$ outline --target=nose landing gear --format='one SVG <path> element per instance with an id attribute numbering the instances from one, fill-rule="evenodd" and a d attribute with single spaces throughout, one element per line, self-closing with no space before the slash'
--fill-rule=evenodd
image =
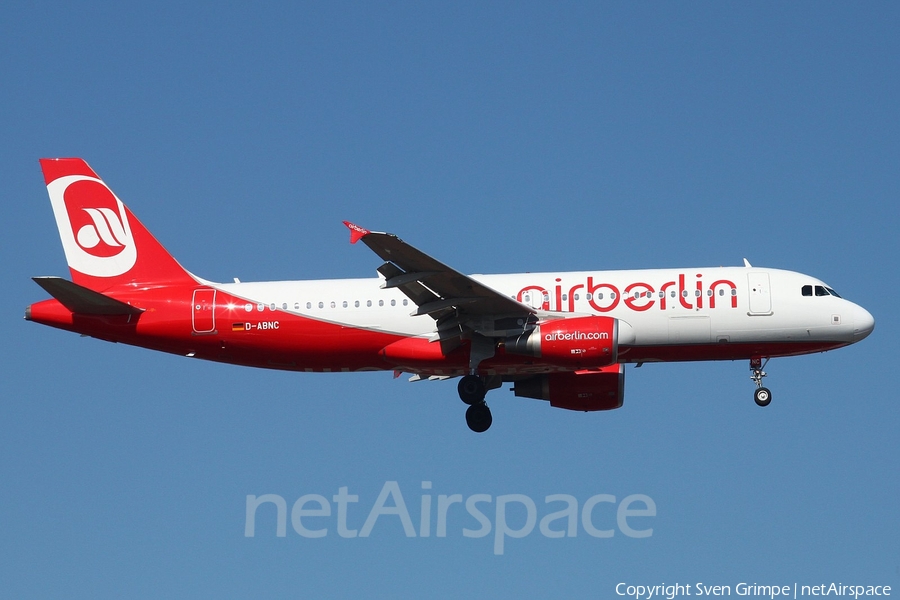
<path id="1" fill-rule="evenodd" d="M 751 358 L 750 363 L 751 374 L 750 378 L 756 384 L 757 388 L 754 393 L 754 400 L 757 405 L 761 407 L 765 407 L 771 402 L 772 396 L 771 391 L 762 385 L 762 379 L 768 375 L 762 370 L 770 359 L 766 358 L 764 363 L 760 356 L 755 358 Z"/>

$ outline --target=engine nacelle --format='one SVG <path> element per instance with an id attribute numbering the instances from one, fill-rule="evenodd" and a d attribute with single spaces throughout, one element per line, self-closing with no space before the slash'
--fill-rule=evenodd
<path id="1" fill-rule="evenodd" d="M 543 374 L 515 382 L 513 389 L 515 396 L 532 398 L 549 401 L 551 406 L 570 410 L 589 411 L 611 410 L 622 407 L 624 399 L 624 365 L 616 364 L 595 371 Z"/>
<path id="2" fill-rule="evenodd" d="M 546 363 L 572 368 L 586 368 L 607 366 L 617 363 L 618 346 L 620 335 L 620 320 L 606 316 L 586 316 L 560 319 L 544 322 L 529 332 L 505 341 L 505 352 L 541 358 Z M 629 325 L 624 324 L 628 331 L 632 331 Z"/>

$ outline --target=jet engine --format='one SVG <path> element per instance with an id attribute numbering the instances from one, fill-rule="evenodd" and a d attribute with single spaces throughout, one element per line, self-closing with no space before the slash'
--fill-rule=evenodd
<path id="1" fill-rule="evenodd" d="M 621 342 L 627 344 L 634 341 L 633 329 L 628 324 L 607 316 L 585 316 L 546 321 L 536 326 L 530 331 L 516 337 L 506 338 L 504 346 L 507 353 L 523 355 L 539 358 L 544 362 L 573 369 L 601 367 L 616 364 L 618 360 L 618 347 Z"/>
<path id="2" fill-rule="evenodd" d="M 551 406 L 570 410 L 589 411 L 611 410 L 622 407 L 624 398 L 624 365 L 616 364 L 594 371 L 542 374 L 514 382 L 513 391 L 516 396 L 532 398 L 549 401 Z"/>

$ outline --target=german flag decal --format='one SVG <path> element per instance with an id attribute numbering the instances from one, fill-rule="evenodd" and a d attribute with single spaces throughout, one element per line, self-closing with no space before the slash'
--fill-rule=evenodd
<path id="1" fill-rule="evenodd" d="M 238 323 L 233 323 L 232 326 L 232 331 L 235 332 L 245 331 L 246 329 L 246 324 L 242 322 Z"/>

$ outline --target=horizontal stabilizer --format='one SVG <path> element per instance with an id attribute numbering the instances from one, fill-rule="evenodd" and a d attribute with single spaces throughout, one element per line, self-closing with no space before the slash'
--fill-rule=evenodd
<path id="1" fill-rule="evenodd" d="M 67 280 L 59 277 L 33 277 L 34 281 L 69 310 L 74 313 L 92 315 L 124 315 L 141 314 L 143 310 L 89 289 Z"/>

